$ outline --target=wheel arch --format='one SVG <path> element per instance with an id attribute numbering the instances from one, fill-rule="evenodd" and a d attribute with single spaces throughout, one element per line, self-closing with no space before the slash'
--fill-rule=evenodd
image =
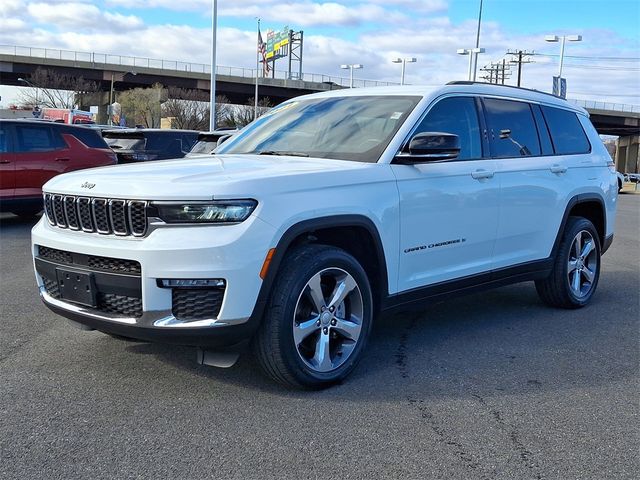
<path id="1" fill-rule="evenodd" d="M 555 258 L 568 220 L 570 216 L 579 216 L 590 220 L 596 228 L 601 248 L 604 250 L 606 243 L 606 227 L 607 223 L 605 203 L 603 197 L 595 193 L 578 194 L 571 198 L 567 204 L 553 247 L 551 257 Z"/>
<path id="2" fill-rule="evenodd" d="M 382 301 L 388 294 L 388 279 L 386 259 L 381 238 L 378 230 L 373 221 L 366 216 L 349 214 L 350 215 L 334 215 L 301 221 L 288 228 L 280 238 L 275 248 L 275 252 L 270 262 L 268 272 L 264 279 L 251 318 L 258 323 L 261 319 L 274 283 L 277 273 L 286 254 L 290 249 L 305 243 L 317 243 L 330 245 L 343 249 L 355 257 L 365 270 L 371 284 L 374 307 L 374 311 L 378 311 Z"/>

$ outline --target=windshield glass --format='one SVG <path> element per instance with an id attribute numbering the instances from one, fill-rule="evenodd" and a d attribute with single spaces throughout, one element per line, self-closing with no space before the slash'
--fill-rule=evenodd
<path id="1" fill-rule="evenodd" d="M 305 156 L 365 162 L 376 162 L 399 128 L 420 100 L 420 96 L 349 96 L 311 99 L 299 101 L 295 100 L 276 107 L 244 129 L 233 139 L 219 147 L 216 153 L 223 154 L 256 154 Z"/>
<path id="2" fill-rule="evenodd" d="M 203 141 L 201 140 L 196 143 L 188 154 L 209 154 L 217 147 L 217 142 L 213 141 Z"/>

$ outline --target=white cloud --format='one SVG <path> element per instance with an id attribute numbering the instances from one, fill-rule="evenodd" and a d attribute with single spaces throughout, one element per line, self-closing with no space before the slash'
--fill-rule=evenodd
<path id="1" fill-rule="evenodd" d="M 104 30 L 128 30 L 142 27 L 143 21 L 134 15 L 124 15 L 117 13 L 103 12 L 97 6 L 85 3 L 72 2 L 62 3 L 32 3 L 28 5 L 27 10 L 33 20 L 39 23 L 54 25 L 58 29 L 75 29 Z"/>
<path id="2" fill-rule="evenodd" d="M 406 79 L 407 83 L 436 85 L 467 78 L 468 57 L 456 55 L 456 49 L 475 45 L 475 19 L 455 23 L 445 16 L 436 13 L 446 8 L 446 2 L 438 0 L 374 0 L 370 2 L 338 0 L 313 3 L 307 0 L 285 2 L 279 0 L 220 2 L 220 24 L 233 13 L 248 19 L 260 12 L 265 22 L 304 26 L 305 36 L 303 72 L 345 77 L 349 74 L 338 67 L 344 63 L 363 63 L 365 69 L 354 72 L 357 78 L 399 82 L 400 66 L 389 61 L 394 57 L 405 56 L 417 57 L 418 61 L 407 66 Z M 95 4 L 60 0 L 38 1 L 27 3 L 23 0 L 0 0 L 0 44 L 23 45 L 154 58 L 206 64 L 209 60 L 210 29 L 177 24 L 151 25 L 115 6 L 126 2 L 128 7 L 175 5 L 184 10 L 202 9 L 201 16 L 210 12 L 210 0 L 108 0 L 109 11 L 100 10 Z M 583 30 L 583 42 L 568 45 L 564 68 L 571 96 L 625 103 L 640 103 L 640 65 L 638 61 L 623 63 L 607 60 L 574 59 L 570 56 L 603 57 L 637 57 L 639 44 L 616 35 L 611 29 Z M 500 60 L 508 49 L 522 49 L 558 54 L 558 46 L 543 42 L 545 31 L 524 35 L 496 22 L 484 21 L 482 26 L 481 45 L 488 51 L 479 57 L 479 67 Z M 223 27 L 218 30 L 218 65 L 255 68 L 255 31 Z M 535 62 L 523 66 L 523 86 L 549 91 L 552 77 L 557 73 L 557 57 L 532 57 Z M 275 67 L 280 70 L 286 69 L 286 60 L 280 60 Z M 508 83 L 514 84 L 516 75 L 514 66 Z M 427 15 L 417 13 L 426 9 L 431 13 Z M 321 25 L 335 26 L 328 29 Z"/>

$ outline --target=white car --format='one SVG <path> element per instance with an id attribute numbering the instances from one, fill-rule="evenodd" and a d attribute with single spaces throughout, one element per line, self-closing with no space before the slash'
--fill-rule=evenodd
<path id="1" fill-rule="evenodd" d="M 199 362 L 228 367 L 249 342 L 265 373 L 288 386 L 319 388 L 345 379 L 360 359 L 377 313 L 485 288 L 533 280 L 543 301 L 556 307 L 577 308 L 586 305 L 595 293 L 600 272 L 600 257 L 613 241 L 618 182 L 611 160 L 584 110 L 550 95 L 518 88 L 456 81 L 436 90 L 415 86 L 340 90 L 295 98 L 276 107 L 219 147 L 214 156 L 101 168 L 58 176 L 44 186 L 46 216 L 33 228 L 32 239 L 36 276 L 42 299 L 51 310 L 88 328 L 136 339 L 198 346 Z"/>

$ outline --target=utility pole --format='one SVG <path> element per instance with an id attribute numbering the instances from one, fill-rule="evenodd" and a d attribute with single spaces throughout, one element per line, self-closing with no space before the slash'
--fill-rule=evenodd
<path id="1" fill-rule="evenodd" d="M 536 53 L 532 51 L 514 50 L 508 50 L 507 54 L 518 59 L 512 58 L 509 62 L 513 64 L 518 64 L 517 82 L 517 86 L 520 87 L 521 85 L 522 65 L 526 63 L 533 63 L 533 61 L 529 58 Z"/>

